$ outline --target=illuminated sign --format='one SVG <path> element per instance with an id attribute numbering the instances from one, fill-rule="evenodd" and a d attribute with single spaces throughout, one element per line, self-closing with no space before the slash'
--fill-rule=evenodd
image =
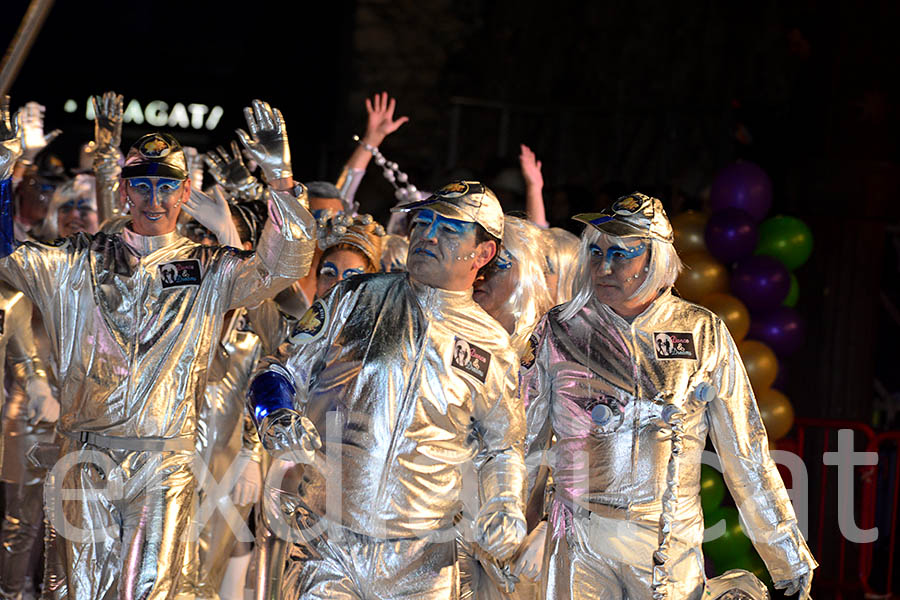
<path id="1" fill-rule="evenodd" d="M 186 129 L 215 129 L 221 120 L 224 111 L 222 107 L 216 105 L 211 108 L 207 105 L 199 103 L 186 103 L 178 102 L 171 106 L 166 102 L 159 100 L 148 101 L 143 107 L 137 99 L 131 99 L 125 107 L 123 115 L 123 123 L 134 123 L 140 125 L 146 123 L 154 127 L 178 127 Z M 85 107 L 85 118 L 93 122 L 95 116 L 92 101 L 88 98 Z M 78 103 L 72 99 L 68 99 L 64 105 L 64 111 L 68 113 L 74 113 L 78 111 Z"/>

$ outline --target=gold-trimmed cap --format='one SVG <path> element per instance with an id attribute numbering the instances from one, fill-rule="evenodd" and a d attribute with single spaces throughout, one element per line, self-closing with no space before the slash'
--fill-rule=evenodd
<path id="1" fill-rule="evenodd" d="M 584 213 L 573 216 L 573 219 L 593 226 L 600 231 L 615 237 L 627 238 L 632 237 L 655 238 L 668 243 L 673 243 L 673 230 L 660 200 L 638 192 L 634 192 L 615 201 L 612 205 L 598 213 Z"/>
<path id="2" fill-rule="evenodd" d="M 160 177 L 183 180 L 187 178 L 187 165 L 183 149 L 179 142 L 170 134 L 155 132 L 143 136 L 132 145 L 127 154 L 121 176 L 125 179 L 140 177 Z"/>
<path id="3" fill-rule="evenodd" d="M 490 235 L 502 240 L 504 220 L 502 208 L 494 192 L 482 183 L 474 181 L 456 181 L 446 185 L 425 199 L 402 203 L 392 208 L 392 212 L 410 212 L 427 208 L 448 218 L 480 224 Z"/>

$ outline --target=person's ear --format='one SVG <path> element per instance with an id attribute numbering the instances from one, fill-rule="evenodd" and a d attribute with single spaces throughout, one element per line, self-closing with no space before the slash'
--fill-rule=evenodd
<path id="1" fill-rule="evenodd" d="M 191 190 L 191 181 L 189 177 L 183 181 L 182 192 L 178 202 L 179 207 L 183 206 L 190 196 Z"/>
<path id="2" fill-rule="evenodd" d="M 475 255 L 473 262 L 473 266 L 476 271 L 480 269 L 491 261 L 497 252 L 497 246 L 496 242 L 492 240 L 487 240 L 489 241 L 482 242 L 476 246 Z"/>

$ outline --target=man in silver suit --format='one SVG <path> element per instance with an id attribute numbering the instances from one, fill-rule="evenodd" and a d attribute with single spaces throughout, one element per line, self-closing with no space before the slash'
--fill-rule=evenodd
<path id="1" fill-rule="evenodd" d="M 250 402 L 264 446 L 307 464 L 299 486 L 297 520 L 303 532 L 298 561 L 290 565 L 283 592 L 286 597 L 308 599 L 429 598 L 452 599 L 458 596 L 454 522 L 461 509 L 462 466 L 475 462 L 482 503 L 471 524 L 475 543 L 500 560 L 509 558 L 524 538 L 524 412 L 517 397 L 518 361 L 506 331 L 472 300 L 472 286 L 478 273 L 495 259 L 503 232 L 503 213 L 495 196 L 486 186 L 469 180 L 447 185 L 426 200 L 406 203 L 394 209 L 412 213 L 408 272 L 361 275 L 343 281 L 312 305 L 275 356 L 262 360 L 262 369 L 251 385 Z"/>
<path id="2" fill-rule="evenodd" d="M 583 233 L 573 300 L 549 311 L 534 334 L 535 358 L 523 377 L 523 392 L 529 416 L 529 445 L 544 446 L 541 437 L 556 436 L 549 458 L 554 482 L 545 555 L 545 597 L 556 599 L 700 599 L 704 586 L 702 543 L 704 528 L 699 493 L 701 457 L 708 434 L 721 460 L 724 476 L 758 552 L 766 564 L 776 586 L 808 598 L 813 569 L 817 566 L 799 529 L 793 508 L 769 451 L 766 433 L 737 348 L 723 321 L 711 311 L 675 296 L 671 289 L 682 265 L 673 246 L 673 230 L 659 200 L 637 193 L 621 198 L 602 212 L 574 217 L 588 225 Z"/>
<path id="3" fill-rule="evenodd" d="M 281 113 L 258 100 L 245 112 L 251 132 L 240 136 L 270 183 L 269 217 L 255 253 L 193 243 L 176 232 L 177 218 L 191 190 L 184 153 L 178 142 L 168 134 L 152 133 L 140 138 L 128 151 L 121 174 L 120 198 L 130 209 L 131 222 L 118 233 L 79 234 L 51 244 L 32 242 L 14 246 L 12 235 L 10 174 L 22 146 L 18 117 L 11 122 L 7 97 L 0 110 L 0 277 L 25 293 L 39 308 L 59 362 L 62 450 L 47 497 L 49 519 L 60 536 L 70 600 L 117 598 L 170 599 L 181 591 L 185 543 L 195 505 L 195 478 L 192 471 L 198 403 L 205 390 L 210 355 L 229 309 L 259 302 L 307 273 L 312 252 L 314 221 L 306 208 L 305 188 L 293 185 L 286 131 Z"/>

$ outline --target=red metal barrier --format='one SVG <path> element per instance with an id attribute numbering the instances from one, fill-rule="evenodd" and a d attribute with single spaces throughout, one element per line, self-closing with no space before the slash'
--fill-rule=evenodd
<path id="1" fill-rule="evenodd" d="M 893 598 L 900 597 L 900 590 L 895 573 L 897 569 L 898 505 L 900 501 L 900 432 L 892 431 L 877 435 L 867 446 L 867 451 L 877 453 L 880 459 L 878 465 L 867 467 L 871 484 L 865 489 L 869 492 L 863 503 L 869 508 L 862 522 L 862 528 L 867 529 L 877 525 L 876 520 L 880 499 L 885 504 L 881 506 L 889 514 L 886 533 L 883 527 L 879 527 L 879 538 L 887 534 L 887 562 L 881 565 L 883 572 L 873 577 L 873 552 L 876 545 L 883 546 L 878 542 L 864 546 L 860 559 L 860 572 L 868 598 Z M 884 482 L 884 486 L 879 486 L 879 482 Z M 883 473 L 888 476 L 882 478 Z"/>
<path id="2" fill-rule="evenodd" d="M 811 483 L 815 483 L 815 492 L 810 494 L 811 503 L 816 503 L 810 509 L 811 516 L 815 507 L 809 542 L 814 555 L 820 564 L 814 579 L 815 588 L 820 592 L 825 591 L 833 598 L 857 597 L 871 592 L 867 579 L 872 567 L 871 544 L 850 544 L 840 532 L 837 516 L 838 507 L 837 468 L 824 464 L 823 453 L 836 451 L 837 432 L 843 429 L 854 431 L 854 449 L 867 450 L 878 437 L 872 428 L 862 423 L 842 420 L 796 418 L 794 426 L 793 440 L 785 440 L 805 462 Z M 875 519 L 874 511 L 877 479 L 875 467 L 856 467 L 853 480 L 855 511 L 859 516 L 857 521 L 862 529 L 870 528 Z"/>

